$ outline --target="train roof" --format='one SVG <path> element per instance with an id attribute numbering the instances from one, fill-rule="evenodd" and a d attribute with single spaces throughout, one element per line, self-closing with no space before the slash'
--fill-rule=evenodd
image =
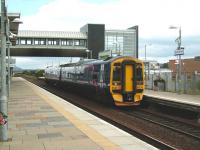
<path id="1" fill-rule="evenodd" d="M 77 66 L 85 64 L 104 64 L 109 63 L 117 59 L 126 57 L 127 58 L 133 58 L 130 56 L 118 56 L 116 57 L 108 57 L 108 58 L 104 60 L 94 59 L 80 59 L 78 62 L 74 63 L 69 63 L 60 65 L 59 67 L 66 67 Z M 138 60 L 139 59 L 135 58 L 136 59 Z"/>
<path id="2" fill-rule="evenodd" d="M 76 66 L 84 64 L 91 64 L 103 62 L 103 60 L 91 59 L 80 59 L 79 61 L 75 63 L 71 63 L 65 64 L 60 65 L 60 67 L 65 67 Z"/>
<path id="3" fill-rule="evenodd" d="M 115 59 L 124 58 L 129 58 L 134 59 L 140 62 L 143 62 L 137 58 L 136 58 L 129 56 L 117 56 L 115 57 L 109 57 L 105 60 L 103 61 L 111 62 L 117 60 Z"/>

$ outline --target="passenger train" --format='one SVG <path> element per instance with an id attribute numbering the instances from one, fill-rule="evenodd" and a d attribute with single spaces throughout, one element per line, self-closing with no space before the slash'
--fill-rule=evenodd
<path id="1" fill-rule="evenodd" d="M 80 92 L 81 91 L 90 95 L 101 101 L 110 102 L 117 106 L 128 106 L 139 105 L 143 98 L 144 86 L 144 66 L 143 62 L 135 58 L 127 56 L 117 56 L 119 57 L 112 58 L 105 60 L 96 60 L 92 59 L 80 60 L 79 62 L 75 63 L 64 64 L 57 67 L 47 67 L 45 70 L 45 78 L 47 82 L 56 83 L 62 86 L 67 86 L 71 88 L 74 88 Z"/>

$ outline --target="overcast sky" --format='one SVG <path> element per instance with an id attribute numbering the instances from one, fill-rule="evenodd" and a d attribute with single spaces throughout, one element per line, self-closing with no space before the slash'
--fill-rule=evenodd
<path id="1" fill-rule="evenodd" d="M 144 44 L 152 44 L 147 47 L 147 59 L 156 60 L 160 62 L 166 62 L 170 59 L 175 59 L 174 52 L 177 46 L 175 40 L 178 36 L 178 30 L 170 30 L 168 27 L 172 25 L 180 27 L 181 25 L 182 33 L 182 44 L 185 48 L 185 53 L 184 58 L 190 58 L 200 55 L 200 23 L 199 19 L 200 9 L 199 10 L 200 0 L 165 0 L 167 1 L 159 0 L 7 0 L 7 3 L 9 12 L 20 12 L 23 23 L 20 27 L 20 30 L 38 30 L 61 31 L 79 31 L 80 28 L 87 23 L 104 23 L 107 29 L 126 29 L 135 25 L 139 25 L 139 57 L 144 60 Z M 25 57 L 21 58 L 17 58 L 17 66 L 24 68 L 44 68 L 45 65 L 54 62 L 59 62 L 58 58 L 51 59 L 47 58 L 43 58 L 44 63 L 38 63 L 38 59 L 41 62 L 41 58 L 34 58 Z M 62 63 L 67 58 L 63 58 L 59 61 Z M 30 63 L 23 63 L 28 62 Z"/>

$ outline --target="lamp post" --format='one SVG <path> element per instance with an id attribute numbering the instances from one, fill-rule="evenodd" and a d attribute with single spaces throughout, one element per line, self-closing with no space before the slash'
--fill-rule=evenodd
<path id="1" fill-rule="evenodd" d="M 147 45 L 145 43 L 145 63 L 146 61 L 146 47 Z"/>
<path id="2" fill-rule="evenodd" d="M 7 48 L 7 57 L 8 55 L 7 60 L 7 66 L 8 70 L 7 68 L 8 72 L 7 79 L 8 80 L 7 83 L 8 84 L 7 89 L 8 87 L 7 92 L 9 98 L 10 90 L 10 45 L 11 45 L 9 37 L 10 27 L 9 20 L 7 17 L 6 28 L 6 32 L 7 40 L 6 44 Z"/>
<path id="3" fill-rule="evenodd" d="M 151 44 L 145 44 L 145 62 L 146 60 L 146 50 L 147 46 L 151 46 L 153 44 L 149 43 Z"/>
<path id="4" fill-rule="evenodd" d="M 7 91 L 8 93 L 7 92 L 9 98 L 10 93 L 10 75 L 11 77 L 10 68 L 10 46 L 11 44 L 9 40 L 6 44 L 7 46 L 7 52 L 8 56 L 7 61 L 8 67 L 7 65 L 8 70 L 8 74 L 7 77 L 8 75 L 7 79 L 8 81 L 7 80 L 8 87 Z"/>
<path id="5" fill-rule="evenodd" d="M 181 47 L 182 41 L 181 31 L 181 27 L 171 26 L 170 25 L 169 29 L 178 29 L 179 31 L 179 35 L 177 39 L 174 41 L 176 42 L 178 46 L 176 50 L 175 51 L 175 56 L 178 56 L 178 61 L 179 59 L 178 64 L 178 93 L 182 92 L 181 91 L 181 66 L 182 68 L 181 63 L 181 55 L 184 55 L 184 49 L 185 48 Z"/>
<path id="6" fill-rule="evenodd" d="M 147 46 L 151 46 L 153 44 L 145 44 L 145 79 L 147 79 L 146 77 L 147 63 L 146 54 L 146 50 Z M 149 80 L 149 76 L 150 72 L 149 63 L 148 64 L 148 80 Z"/>

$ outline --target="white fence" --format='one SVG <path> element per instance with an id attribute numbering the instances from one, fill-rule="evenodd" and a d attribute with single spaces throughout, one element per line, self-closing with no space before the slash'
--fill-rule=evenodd
<path id="1" fill-rule="evenodd" d="M 146 79 L 146 89 L 156 90 L 165 91 L 176 92 L 180 91 L 182 93 L 189 93 L 187 94 L 196 93 L 200 93 L 200 75 L 192 75 L 189 79 L 187 75 L 188 74 L 181 75 L 181 79 L 178 83 L 177 76 L 174 80 L 172 77 L 172 73 L 157 73 L 149 75 L 149 79 L 147 76 Z"/>

